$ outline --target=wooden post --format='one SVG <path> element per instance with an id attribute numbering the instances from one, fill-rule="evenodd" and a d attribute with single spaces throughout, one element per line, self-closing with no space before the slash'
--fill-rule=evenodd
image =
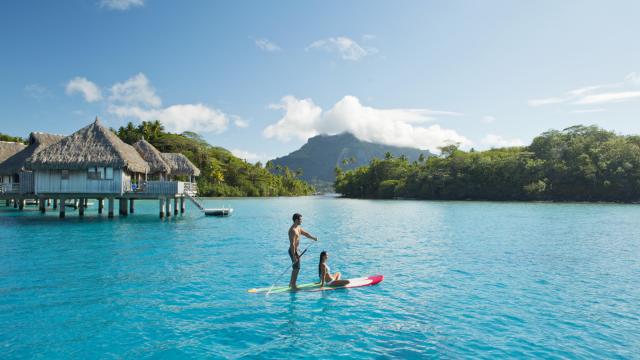
<path id="1" fill-rule="evenodd" d="M 41 199 L 40 203 L 39 204 L 39 209 L 42 214 L 45 214 L 46 212 L 46 203 L 44 199 Z"/>
<path id="2" fill-rule="evenodd" d="M 53 200 L 53 209 L 57 209 L 58 205 L 58 200 L 59 199 L 55 198 Z"/>
<path id="3" fill-rule="evenodd" d="M 159 198 L 159 216 L 161 219 L 164 218 L 164 198 L 160 197 L 162 198 Z"/>
<path id="4" fill-rule="evenodd" d="M 83 217 L 84 216 L 85 202 L 86 199 L 81 198 L 78 202 L 78 208 L 77 206 L 78 211 L 78 215 L 81 217 Z"/>
<path id="5" fill-rule="evenodd" d="M 180 209 L 182 215 L 185 211 L 185 200 L 183 195 L 180 199 Z"/>
<path id="6" fill-rule="evenodd" d="M 123 198 L 120 199 L 119 210 L 120 208 L 119 214 L 122 216 L 126 216 L 128 215 L 127 208 L 127 199 Z"/>
<path id="7" fill-rule="evenodd" d="M 173 201 L 174 207 L 174 215 L 176 215 L 177 216 L 179 212 L 178 205 L 178 199 L 174 197 Z"/>
<path id="8" fill-rule="evenodd" d="M 129 202 L 129 211 L 132 215 L 134 212 L 134 199 L 130 199 Z"/>
<path id="9" fill-rule="evenodd" d="M 60 200 L 60 206 L 59 217 L 61 218 L 65 218 L 65 200 L 66 199 L 62 198 Z"/>
<path id="10" fill-rule="evenodd" d="M 102 214 L 104 206 L 104 200 L 103 198 L 99 198 L 98 201 L 98 214 Z"/>
<path id="11" fill-rule="evenodd" d="M 23 209 L 25 205 L 25 200 L 22 198 L 19 199 L 19 204 L 18 206 L 19 210 L 23 210 Z"/>
<path id="12" fill-rule="evenodd" d="M 50 207 L 51 205 L 51 199 L 47 198 L 46 201 L 46 207 Z"/>
<path id="13" fill-rule="evenodd" d="M 166 207 L 165 212 L 167 217 L 170 217 L 171 215 L 170 200 L 171 199 L 167 197 L 165 201 L 166 201 Z"/>
<path id="14" fill-rule="evenodd" d="M 113 197 L 109 197 L 108 200 L 108 218 L 113 218 L 114 216 L 114 199 Z"/>
<path id="15" fill-rule="evenodd" d="M 17 198 L 14 198 L 13 201 L 14 208 L 18 208 L 18 202 Z"/>

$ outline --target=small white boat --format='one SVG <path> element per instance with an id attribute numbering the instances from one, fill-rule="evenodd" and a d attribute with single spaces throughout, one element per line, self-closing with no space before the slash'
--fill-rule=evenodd
<path id="1" fill-rule="evenodd" d="M 206 216 L 220 216 L 218 217 L 230 216 L 233 212 L 233 208 L 205 208 L 203 211 Z"/>

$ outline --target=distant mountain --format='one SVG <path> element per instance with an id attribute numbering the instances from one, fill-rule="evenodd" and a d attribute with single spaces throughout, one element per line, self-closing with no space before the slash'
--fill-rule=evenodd
<path id="1" fill-rule="evenodd" d="M 302 179 L 315 184 L 329 183 L 335 180 L 334 168 L 338 166 L 345 170 L 353 169 L 367 164 L 374 158 L 384 159 L 385 153 L 390 152 L 395 158 L 404 155 L 411 161 L 417 160 L 422 153 L 425 158 L 432 155 L 429 151 L 406 147 L 400 147 L 378 144 L 359 140 L 349 132 L 336 135 L 320 135 L 310 138 L 307 143 L 297 150 L 286 156 L 273 159 L 271 164 L 285 166 L 294 171 L 302 170 Z M 343 164 L 343 159 L 355 159 L 353 163 Z"/>

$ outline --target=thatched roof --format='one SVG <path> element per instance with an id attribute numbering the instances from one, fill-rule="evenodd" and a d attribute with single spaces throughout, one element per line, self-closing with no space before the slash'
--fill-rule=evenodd
<path id="1" fill-rule="evenodd" d="M 145 173 L 149 171 L 149 166 L 133 147 L 123 142 L 111 130 L 106 127 L 97 118 L 94 122 L 30 157 L 27 162 L 27 166 L 36 170 L 42 169 L 73 170 L 86 169 L 91 166 L 106 166 L 116 168 L 123 168 L 135 172 Z"/>
<path id="2" fill-rule="evenodd" d="M 60 135 L 56 135 L 38 132 L 32 132 L 29 137 L 29 145 L 25 147 L 20 151 L 8 158 L 0 164 L 0 175 L 9 175 L 16 174 L 25 169 L 26 162 L 28 158 L 49 146 L 61 140 L 64 136 Z"/>
<path id="3" fill-rule="evenodd" d="M 143 139 L 132 145 L 149 165 L 150 167 L 150 173 L 163 173 L 168 174 L 171 170 L 170 166 L 163 158 L 161 154 L 154 146 Z"/>
<path id="4" fill-rule="evenodd" d="M 185 155 L 178 153 L 161 153 L 164 159 L 169 165 L 171 168 L 171 175 L 191 175 L 198 176 L 200 175 L 200 171 Z"/>
<path id="5" fill-rule="evenodd" d="M 0 141 L 0 164 L 13 155 L 22 150 L 27 146 L 21 143 L 15 142 Z"/>

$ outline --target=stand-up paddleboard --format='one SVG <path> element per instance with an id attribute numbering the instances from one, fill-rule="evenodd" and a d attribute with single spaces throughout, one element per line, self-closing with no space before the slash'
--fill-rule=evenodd
<path id="1" fill-rule="evenodd" d="M 253 293 L 279 293 L 302 292 L 312 292 L 332 290 L 340 289 L 353 288 L 375 285 L 379 283 L 384 279 L 383 275 L 376 275 L 374 276 L 350 279 L 348 284 L 341 286 L 332 286 L 325 284 L 325 287 L 321 287 L 319 283 L 311 283 L 299 285 L 297 289 L 293 290 L 287 286 L 285 287 L 261 288 L 249 289 L 248 292 Z"/>

